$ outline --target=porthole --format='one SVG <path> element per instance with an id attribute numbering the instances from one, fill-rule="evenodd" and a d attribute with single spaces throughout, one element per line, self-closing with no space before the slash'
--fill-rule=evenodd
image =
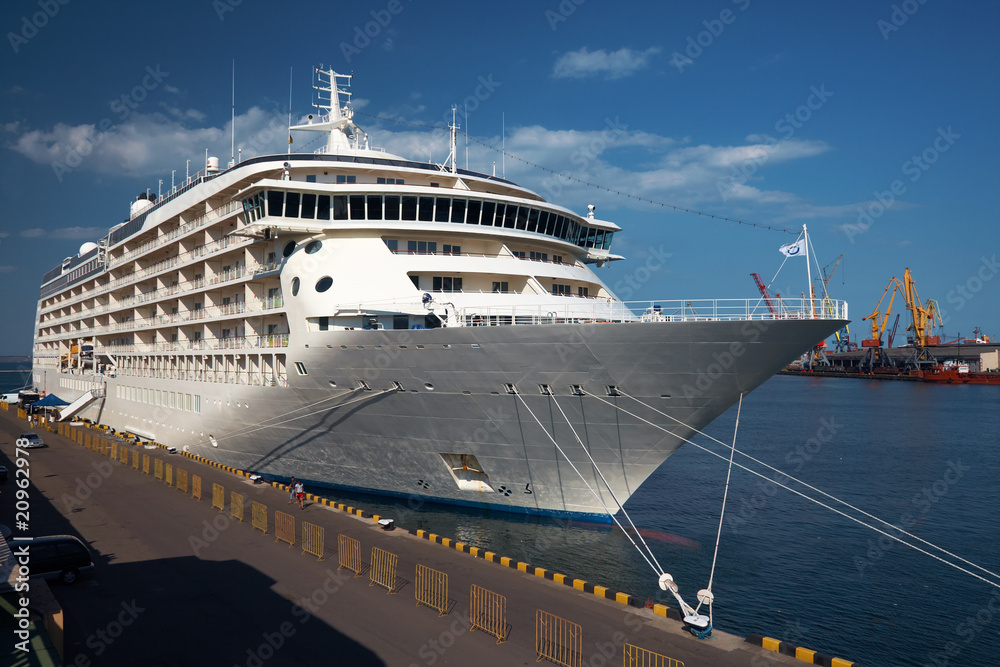
<path id="1" fill-rule="evenodd" d="M 285 258 L 289 257 L 295 249 L 296 245 L 295 241 L 289 241 L 284 247 L 282 254 Z"/>
<path id="2" fill-rule="evenodd" d="M 434 390 L 434 386 L 433 384 L 428 382 L 424 385 L 426 389 L 432 391 Z"/>
<path id="3" fill-rule="evenodd" d="M 320 250 L 322 246 L 322 242 L 315 240 L 307 244 L 305 251 L 308 254 L 314 254 Z"/>
<path id="4" fill-rule="evenodd" d="M 318 280 L 315 288 L 317 292 L 324 292 L 328 290 L 332 285 L 332 278 L 328 276 L 325 276 Z"/>
<path id="5" fill-rule="evenodd" d="M 292 281 L 292 295 L 297 296 L 299 289 L 300 283 L 300 279 L 296 276 Z"/>

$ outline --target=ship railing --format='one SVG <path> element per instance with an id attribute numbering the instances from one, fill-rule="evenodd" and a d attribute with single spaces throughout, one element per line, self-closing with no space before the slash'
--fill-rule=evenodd
<path id="1" fill-rule="evenodd" d="M 112 257 L 107 264 L 111 268 L 142 255 L 177 238 L 242 208 L 242 202 L 234 200 L 217 209 L 204 214 L 193 220 L 185 223 L 174 229 L 158 237 L 126 251 L 120 257 Z"/>
<path id="2" fill-rule="evenodd" d="M 268 271 L 261 269 L 267 266 L 254 263 L 249 267 L 241 267 L 221 273 L 207 280 L 201 278 L 137 295 L 125 297 L 114 303 L 105 304 L 101 306 L 83 311 L 43 321 L 40 326 L 44 328 L 57 325 L 64 322 L 101 314 L 111 311 L 120 310 L 174 295 L 181 291 L 188 291 L 202 288 L 207 285 L 214 285 L 242 279 L 250 273 L 255 277 Z M 57 339 L 58 335 L 51 335 Z"/>
<path id="3" fill-rule="evenodd" d="M 570 303 L 563 301 L 529 305 L 461 306 L 457 323 L 461 326 L 494 326 L 631 322 L 635 323 L 668 322 L 786 320 L 816 319 L 821 320 L 848 319 L 847 302 L 825 299 L 783 299 L 769 307 L 761 299 L 702 299 L 623 302 L 592 298 L 589 303 L 585 301 Z"/>
<path id="4" fill-rule="evenodd" d="M 135 354 L 157 352 L 176 352 L 230 350 L 260 349 L 283 348 L 288 347 L 289 334 L 268 334 L 234 337 L 214 338 L 180 341 L 162 341 L 153 343 L 111 344 L 102 346 L 97 352 L 101 354 Z"/>

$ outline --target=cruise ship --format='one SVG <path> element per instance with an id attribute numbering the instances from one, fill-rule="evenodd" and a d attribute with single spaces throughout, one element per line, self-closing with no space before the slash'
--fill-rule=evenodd
<path id="1" fill-rule="evenodd" d="M 217 159 L 162 197 L 142 196 L 131 204 L 130 218 L 44 275 L 36 316 L 33 355 L 34 387 L 69 402 L 61 419 L 86 419 L 268 478 L 298 478 L 315 485 L 532 514 L 608 519 L 681 444 L 782 367 L 846 324 L 847 304 L 828 300 L 818 309 L 809 300 L 681 299 L 623 303 L 594 270 L 622 258 L 611 250 L 619 225 L 548 202 L 534 192 L 495 175 L 455 168 L 456 125 L 451 126 L 452 153 L 443 165 L 412 161 L 372 147 L 351 111 L 350 77 L 319 68 L 317 114 L 292 132 L 320 132 L 326 144 L 317 151 L 234 160 L 222 170 Z"/>

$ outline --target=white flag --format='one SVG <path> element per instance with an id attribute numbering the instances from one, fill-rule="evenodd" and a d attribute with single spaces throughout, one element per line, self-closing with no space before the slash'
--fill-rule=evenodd
<path id="1" fill-rule="evenodd" d="M 805 256 L 806 250 L 806 243 L 805 239 L 798 240 L 798 242 L 781 246 L 778 250 L 787 257 Z"/>

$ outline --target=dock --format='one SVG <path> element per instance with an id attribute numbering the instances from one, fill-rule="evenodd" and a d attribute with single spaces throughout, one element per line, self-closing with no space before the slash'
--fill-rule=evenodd
<path id="1" fill-rule="evenodd" d="M 58 640 L 65 665 L 243 665 L 250 667 L 333 665 L 367 666 L 474 665 L 482 667 L 534 664 L 538 658 L 565 665 L 660 665 L 672 667 L 829 664 L 846 667 L 853 663 L 758 635 L 747 639 L 716 630 L 707 641 L 693 638 L 676 618 L 678 611 L 659 604 L 653 608 L 627 594 L 512 561 L 438 535 L 380 528 L 379 517 L 310 495 L 303 510 L 290 503 L 288 491 L 276 484 L 256 483 L 248 475 L 158 447 L 144 447 L 112 439 L 93 428 L 63 425 L 58 433 L 36 428 L 49 447 L 30 450 L 30 535 L 72 534 L 89 544 L 97 567 L 73 585 L 50 584 L 63 613 Z M 0 411 L 0 461 L 12 474 L 1 492 L 13 496 L 15 438 L 27 426 L 14 411 Z M 0 522 L 14 526 L 14 503 L 6 502 Z"/>

